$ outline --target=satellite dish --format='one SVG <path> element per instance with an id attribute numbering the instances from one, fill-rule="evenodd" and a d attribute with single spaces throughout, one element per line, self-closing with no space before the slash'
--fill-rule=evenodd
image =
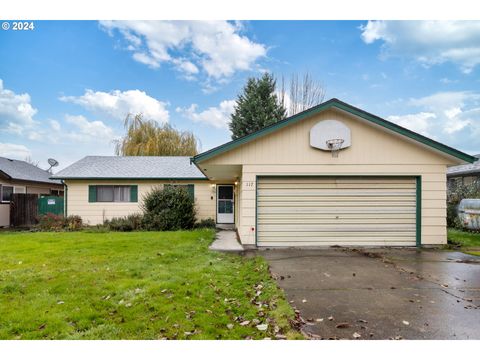
<path id="1" fill-rule="evenodd" d="M 50 158 L 47 160 L 49 165 L 50 165 L 50 168 L 46 171 L 51 171 L 52 168 L 58 166 L 59 164 L 60 163 L 56 160 L 52 158 Z"/>

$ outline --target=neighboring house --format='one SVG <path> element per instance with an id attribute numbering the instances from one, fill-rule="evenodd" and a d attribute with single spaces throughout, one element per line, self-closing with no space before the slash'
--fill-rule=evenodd
<path id="1" fill-rule="evenodd" d="M 153 186 L 165 184 L 180 184 L 193 186 L 195 200 L 200 218 L 214 218 L 216 222 L 234 224 L 242 244 L 253 246 L 313 246 L 330 245 L 353 246 L 371 245 L 382 246 L 405 246 L 446 244 L 446 167 L 475 162 L 476 158 L 401 127 L 336 99 L 332 99 L 317 106 L 248 135 L 195 156 L 190 160 L 184 157 L 87 157 L 57 174 L 55 178 L 64 180 L 68 189 L 67 204 L 68 214 L 78 214 L 93 225 L 113 216 L 121 216 L 140 211 L 142 195 Z M 330 151 L 338 145 L 339 151 Z"/>
<path id="2" fill-rule="evenodd" d="M 63 186 L 59 180 L 53 180 L 49 178 L 53 175 L 46 171 L 24 161 L 0 157 L 0 227 L 10 226 L 10 202 L 11 194 L 16 193 L 20 193 L 44 195 L 52 195 L 63 196 Z"/>
<path id="3" fill-rule="evenodd" d="M 454 184 L 469 185 L 476 181 L 480 180 L 480 160 L 478 160 L 473 163 L 448 167 L 447 171 L 447 175 L 448 185 L 450 186 Z M 475 157 L 479 158 L 480 154 L 475 155 Z"/>

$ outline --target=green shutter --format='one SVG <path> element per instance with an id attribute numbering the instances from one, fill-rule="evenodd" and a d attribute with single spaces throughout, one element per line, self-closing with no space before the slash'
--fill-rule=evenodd
<path id="1" fill-rule="evenodd" d="M 94 185 L 89 185 L 89 202 L 97 202 L 97 187 Z"/>
<path id="2" fill-rule="evenodd" d="M 190 196 L 193 200 L 195 199 L 194 194 L 194 185 L 192 184 L 188 184 L 187 186 L 187 190 Z"/>
<path id="3" fill-rule="evenodd" d="M 138 202 L 138 186 L 136 185 L 131 185 L 130 188 L 130 202 Z"/>

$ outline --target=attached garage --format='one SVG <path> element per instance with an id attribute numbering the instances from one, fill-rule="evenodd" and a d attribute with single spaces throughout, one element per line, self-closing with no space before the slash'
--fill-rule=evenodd
<path id="1" fill-rule="evenodd" d="M 259 177 L 257 181 L 257 246 L 326 246 L 330 245 L 351 246 L 369 245 L 384 246 L 415 246 L 417 237 L 417 177 L 323 177 L 309 176 L 307 177 Z"/>
<path id="2" fill-rule="evenodd" d="M 332 99 L 324 103 L 196 156 L 192 160 L 210 180 L 223 184 L 233 184 L 235 193 L 235 226 L 241 242 L 244 246 L 259 247 L 328 246 L 425 246 L 447 244 L 446 213 L 446 171 L 448 166 L 473 162 L 476 158 L 336 99 Z"/>

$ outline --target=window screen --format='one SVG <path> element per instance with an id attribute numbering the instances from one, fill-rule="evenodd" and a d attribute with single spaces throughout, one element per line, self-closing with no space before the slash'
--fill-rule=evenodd
<path id="1" fill-rule="evenodd" d="M 11 201 L 11 197 L 13 193 L 13 186 L 3 186 L 1 187 L 2 191 L 2 199 L 0 200 L 7 202 Z"/>
<path id="2" fill-rule="evenodd" d="M 97 186 L 97 194 L 96 201 L 101 202 L 130 202 L 130 186 Z"/>
<path id="3" fill-rule="evenodd" d="M 97 201 L 100 202 L 113 202 L 114 196 L 113 197 L 114 187 L 112 186 L 97 186 Z"/>

